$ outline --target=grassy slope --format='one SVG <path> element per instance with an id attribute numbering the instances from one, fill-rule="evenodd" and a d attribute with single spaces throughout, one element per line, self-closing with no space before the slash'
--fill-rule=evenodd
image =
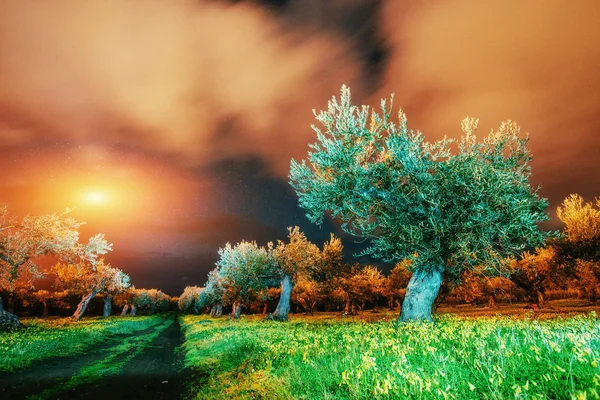
<path id="1" fill-rule="evenodd" d="M 254 317 L 236 323 L 225 319 L 204 323 L 205 316 L 183 316 L 181 321 L 185 334 L 186 365 L 198 371 L 197 379 L 192 388 L 198 398 L 300 398 L 304 399 L 351 398 L 451 398 L 459 399 L 550 398 L 597 398 L 596 387 L 600 387 L 600 321 L 592 315 L 571 318 L 536 321 L 494 317 L 490 318 L 468 319 L 446 316 L 439 317 L 436 324 L 408 324 L 400 326 L 391 321 L 368 323 L 357 321 L 328 321 L 306 318 L 287 323 L 263 322 Z"/>
<path id="2" fill-rule="evenodd" d="M 96 318 L 73 322 L 68 319 L 55 319 L 51 320 L 37 319 L 24 320 L 25 329 L 0 333 L 0 372 L 12 371 L 28 366 L 34 361 L 61 356 L 67 356 L 85 353 L 98 344 L 116 335 L 129 334 L 161 324 L 165 318 L 161 316 L 142 316 L 136 317 L 102 319 Z"/>

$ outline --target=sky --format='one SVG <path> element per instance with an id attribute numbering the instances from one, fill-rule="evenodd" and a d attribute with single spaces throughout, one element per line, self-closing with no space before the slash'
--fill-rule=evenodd
<path id="1" fill-rule="evenodd" d="M 569 193 L 578 193 L 591 202 L 600 192 L 600 1 L 515 1 L 490 2 L 449 0 L 442 2 L 382 0 L 268 0 L 240 1 L 210 0 L 52 1 L 0 0 L 0 202 L 17 216 L 74 209 L 72 216 L 87 223 L 82 230 L 82 239 L 101 231 L 115 247 L 106 260 L 130 274 L 136 287 L 156 287 L 176 296 L 186 285 L 202 285 L 217 258 L 217 250 L 227 242 L 255 240 L 260 244 L 286 238 L 286 226 L 299 225 L 311 241 L 321 245 L 333 232 L 341 236 L 340 227 L 330 221 L 319 227 L 310 224 L 287 182 L 290 160 L 306 158 L 309 143 L 315 142 L 313 109 L 322 110 L 344 83 L 350 87 L 356 103 L 375 105 L 392 93 L 409 118 L 409 127 L 422 131 L 428 140 L 460 136 L 460 121 L 467 116 L 480 118 L 480 134 L 485 134 L 506 119 L 515 120 L 530 137 L 530 149 L 534 155 L 532 182 L 550 202 L 548 228 L 561 228 L 554 211 Z M 361 248 L 350 237 L 343 237 L 348 260 Z"/>

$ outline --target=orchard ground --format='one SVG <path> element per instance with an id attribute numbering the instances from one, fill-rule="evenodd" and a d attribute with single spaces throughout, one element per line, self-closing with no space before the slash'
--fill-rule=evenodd
<path id="1" fill-rule="evenodd" d="M 77 324 L 55 319 L 22 319 L 26 329 L 0 334 L 0 398 L 14 399 L 27 398 L 58 398 L 249 399 L 455 398 L 459 399 L 550 398 L 598 398 L 600 383 L 600 321 L 596 316 L 600 308 L 578 300 L 567 299 L 548 302 L 548 309 L 526 310 L 523 304 L 500 304 L 493 309 L 464 306 L 439 306 L 433 324 L 396 324 L 398 311 L 363 312 L 355 316 L 342 316 L 338 313 L 292 314 L 290 323 L 263 321 L 261 315 L 249 315 L 236 322 L 227 318 L 213 319 L 205 315 L 164 315 L 129 318 L 87 318 Z"/>

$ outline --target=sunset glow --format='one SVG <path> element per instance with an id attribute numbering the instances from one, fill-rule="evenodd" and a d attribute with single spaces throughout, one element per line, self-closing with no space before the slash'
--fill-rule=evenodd
<path id="1" fill-rule="evenodd" d="M 84 201 L 89 204 L 94 205 L 103 205 L 108 203 L 110 199 L 108 195 L 104 192 L 99 192 L 95 191 L 93 192 L 89 192 L 84 195 Z"/>

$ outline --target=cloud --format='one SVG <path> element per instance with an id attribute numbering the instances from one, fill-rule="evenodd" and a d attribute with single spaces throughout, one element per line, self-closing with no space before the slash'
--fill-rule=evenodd
<path id="1" fill-rule="evenodd" d="M 590 196 L 600 194 L 600 176 L 591 172 L 600 170 L 600 160 L 597 156 L 600 145 L 600 45 L 598 41 L 600 34 L 600 3 L 592 0 L 573 2 L 556 1 L 543 3 L 514 1 L 490 2 L 467 2 L 455 0 L 442 2 L 410 4 L 388 0 L 383 10 L 385 35 L 392 50 L 382 86 L 376 97 L 386 97 L 392 92 L 396 92 L 396 102 L 406 110 L 412 127 L 423 131 L 427 137 L 456 136 L 460 133 L 460 121 L 467 116 L 480 117 L 481 136 L 504 120 L 516 120 L 531 137 L 530 146 L 534 156 L 534 181 L 543 185 L 542 193 L 552 198 L 555 207 L 569 192 L 578 191 Z"/>
<path id="2" fill-rule="evenodd" d="M 255 6 L 242 4 L 233 6 L 212 2 L 154 0 L 119 2 L 61 0 L 52 2 L 0 2 L 0 145 L 18 146 L 33 142 L 115 144 L 175 155 L 183 165 L 204 165 L 222 157 L 261 156 L 281 170 L 288 167 L 290 158 L 299 148 L 304 150 L 311 137 L 312 109 L 320 107 L 343 83 L 358 84 L 359 66 L 345 42 L 331 35 L 282 25 Z"/>

